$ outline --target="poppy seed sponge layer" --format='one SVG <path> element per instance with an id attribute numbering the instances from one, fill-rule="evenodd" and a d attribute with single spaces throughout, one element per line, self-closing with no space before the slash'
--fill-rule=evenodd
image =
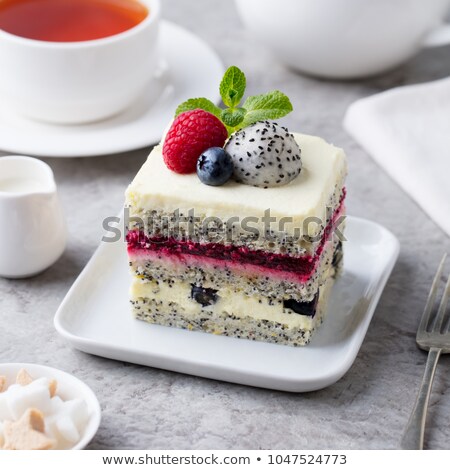
<path id="1" fill-rule="evenodd" d="M 135 280 L 131 290 L 133 314 L 137 319 L 150 323 L 227 336 L 293 346 L 302 346 L 307 344 L 316 329 L 323 322 L 329 297 L 335 278 L 330 272 L 319 294 L 314 315 L 300 315 L 284 306 L 282 302 L 271 303 L 268 299 L 257 295 L 248 296 L 238 292 L 231 286 L 221 287 L 217 292 L 217 302 L 210 305 L 204 305 L 196 301 L 192 294 L 192 284 L 176 281 L 169 284 L 161 283 L 157 284 L 153 283 L 143 284 Z"/>

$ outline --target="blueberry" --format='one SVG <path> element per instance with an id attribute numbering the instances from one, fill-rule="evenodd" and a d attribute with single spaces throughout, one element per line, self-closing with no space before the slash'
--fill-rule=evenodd
<path id="1" fill-rule="evenodd" d="M 217 290 L 209 288 L 205 288 L 198 286 L 192 285 L 191 296 L 192 299 L 199 303 L 204 307 L 211 305 L 217 302 L 218 298 L 217 294 Z"/>
<path id="2" fill-rule="evenodd" d="M 334 254 L 332 262 L 332 266 L 337 269 L 340 265 L 342 261 L 343 257 L 343 250 L 342 241 L 339 241 L 335 251 Z"/>
<path id="3" fill-rule="evenodd" d="M 319 296 L 319 293 L 317 293 L 313 300 L 309 302 L 299 302 L 292 299 L 284 300 L 283 303 L 284 308 L 292 310 L 296 313 L 305 316 L 314 317 L 316 313 Z"/>
<path id="4" fill-rule="evenodd" d="M 232 176 L 234 169 L 232 158 L 223 148 L 217 147 L 211 147 L 201 154 L 197 162 L 197 174 L 202 183 L 213 186 L 219 186 L 225 184 Z"/>

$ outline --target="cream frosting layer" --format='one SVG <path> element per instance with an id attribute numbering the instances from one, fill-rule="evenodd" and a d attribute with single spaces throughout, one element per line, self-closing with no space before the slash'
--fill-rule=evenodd
<path id="1" fill-rule="evenodd" d="M 288 218 L 283 227 L 287 233 L 300 229 L 304 235 L 315 236 L 320 232 L 327 216 L 327 204 L 335 191 L 336 186 L 341 186 L 347 172 L 346 158 L 343 150 L 328 143 L 321 138 L 302 134 L 293 134 L 302 151 L 303 168 L 300 176 L 285 186 L 265 189 L 241 184 L 231 181 L 220 187 L 213 187 L 202 184 L 196 174 L 180 175 L 169 170 L 163 161 L 161 145 L 154 148 L 147 160 L 126 191 L 126 204 L 130 209 L 130 216 L 153 210 L 172 213 L 177 210 L 186 214 L 193 208 L 196 216 L 207 217 L 217 217 L 226 222 L 233 217 L 243 218 L 248 217 L 258 218 L 259 222 L 252 222 L 252 226 L 258 226 L 262 232 L 266 226 L 262 221 L 268 208 L 271 216 L 277 219 Z M 305 224 L 308 219 L 311 223 Z"/>
<path id="2" fill-rule="evenodd" d="M 284 309 L 282 303 L 271 304 L 269 300 L 258 295 L 249 296 L 235 290 L 228 286 L 218 288 L 218 301 L 213 305 L 204 307 L 191 298 L 192 285 L 188 282 L 182 282 L 176 281 L 170 284 L 151 282 L 142 283 L 139 279 L 134 279 L 131 288 L 131 300 L 135 302 L 147 298 L 163 304 L 169 301 L 178 307 L 178 313 L 188 318 L 194 318 L 200 316 L 205 311 L 231 315 L 241 319 L 247 317 L 257 320 L 267 320 L 285 325 L 289 328 L 298 328 L 306 330 L 312 330 L 316 323 L 317 318 L 298 314 L 288 309 Z M 334 279 L 329 275 L 327 280 L 321 289 L 319 296 L 319 305 L 327 301 Z"/>

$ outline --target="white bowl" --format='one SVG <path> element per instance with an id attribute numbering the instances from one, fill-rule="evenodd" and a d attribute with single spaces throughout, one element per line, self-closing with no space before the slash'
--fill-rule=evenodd
<path id="1" fill-rule="evenodd" d="M 24 369 L 35 379 L 43 377 L 56 380 L 58 384 L 57 393 L 64 401 L 79 398 L 84 399 L 87 405 L 89 413 L 89 420 L 79 442 L 70 449 L 77 450 L 83 449 L 88 445 L 95 435 L 99 427 L 101 419 L 101 410 L 100 405 L 93 391 L 84 383 L 72 375 L 58 369 L 46 366 L 36 364 L 20 363 L 7 363 L 5 364 L 0 364 L 0 375 L 7 377 L 7 386 L 15 382 L 16 376 L 20 369 Z"/>

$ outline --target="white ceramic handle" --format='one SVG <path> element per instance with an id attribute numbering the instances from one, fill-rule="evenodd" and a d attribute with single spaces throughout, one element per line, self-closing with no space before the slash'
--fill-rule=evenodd
<path id="1" fill-rule="evenodd" d="M 428 36 L 425 37 L 424 46 L 427 47 L 436 47 L 445 45 L 450 44 L 450 23 L 444 23 L 431 32 Z"/>

